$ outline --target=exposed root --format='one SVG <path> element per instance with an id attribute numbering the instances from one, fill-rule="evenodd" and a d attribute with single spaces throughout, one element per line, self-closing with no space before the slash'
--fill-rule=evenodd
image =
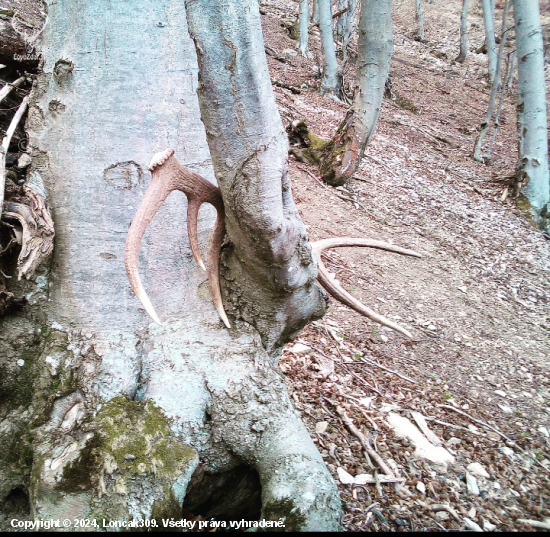
<path id="1" fill-rule="evenodd" d="M 18 257 L 17 263 L 18 279 L 24 278 L 29 279 L 43 260 L 53 252 L 55 229 L 42 189 L 39 185 L 30 181 L 22 187 L 11 186 L 8 191 L 8 198 L 3 205 L 2 219 L 11 220 L 16 220 L 21 228 L 20 232 L 17 225 L 14 230 L 17 242 L 21 243 L 21 250 Z"/>

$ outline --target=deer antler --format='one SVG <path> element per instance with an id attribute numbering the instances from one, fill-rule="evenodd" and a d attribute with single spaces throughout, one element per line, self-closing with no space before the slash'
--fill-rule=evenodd
<path id="1" fill-rule="evenodd" d="M 225 325 L 231 328 L 223 307 L 219 282 L 219 255 L 225 232 L 225 212 L 220 190 L 200 176 L 180 164 L 174 156 L 174 149 L 168 149 L 163 152 L 155 154 L 152 159 L 149 168 L 152 173 L 151 183 L 130 225 L 125 248 L 125 265 L 132 289 L 153 320 L 160 325 L 161 323 L 143 287 L 138 270 L 138 254 L 141 240 L 149 224 L 168 195 L 175 190 L 181 190 L 188 198 L 187 224 L 191 250 L 195 259 L 202 269 L 207 271 L 214 304 Z M 205 202 L 212 204 L 217 209 L 217 219 L 210 237 L 206 268 L 201 258 L 198 243 L 197 218 L 200 206 Z"/>
<path id="2" fill-rule="evenodd" d="M 225 325 L 231 328 L 222 304 L 219 280 L 219 255 L 225 232 L 225 212 L 220 190 L 200 176 L 180 164 L 174 156 L 174 149 L 168 149 L 163 152 L 155 154 L 148 169 L 152 172 L 152 181 L 131 223 L 126 242 L 125 255 L 125 265 L 132 289 L 156 324 L 161 323 L 142 285 L 138 269 L 138 254 L 141 240 L 149 224 L 164 201 L 173 190 L 179 190 L 185 193 L 188 199 L 187 223 L 191 249 L 196 260 L 203 270 L 207 271 L 214 303 L 217 310 Z M 380 241 L 346 237 L 320 240 L 311 245 L 318 261 L 318 280 L 328 293 L 344 304 L 374 321 L 391 328 L 412 339 L 412 335 L 406 329 L 368 308 L 344 290 L 333 276 L 327 270 L 321 258 L 321 252 L 329 248 L 357 246 L 375 248 L 416 257 L 423 257 L 419 253 Z M 217 209 L 217 219 L 209 241 L 207 267 L 202 262 L 198 245 L 197 218 L 200 205 L 205 202 L 212 204 Z"/>
<path id="3" fill-rule="evenodd" d="M 320 240 L 312 244 L 312 248 L 317 258 L 318 264 L 318 280 L 328 293 L 341 302 L 351 308 L 374 321 L 391 328 L 399 332 L 412 339 L 412 335 L 405 329 L 381 315 L 378 314 L 364 305 L 343 289 L 334 277 L 330 275 L 321 258 L 321 252 L 329 248 L 340 247 L 350 247 L 357 246 L 375 248 L 416 257 L 423 257 L 419 253 L 380 241 L 365 239 L 344 237 L 346 238 L 333 238 Z"/>

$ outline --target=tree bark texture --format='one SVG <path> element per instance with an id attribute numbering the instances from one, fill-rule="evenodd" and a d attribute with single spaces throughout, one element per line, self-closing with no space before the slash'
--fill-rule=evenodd
<path id="1" fill-rule="evenodd" d="M 485 136 L 490 128 L 493 117 L 497 93 L 501 85 L 501 74 L 506 40 L 508 17 L 510 2 L 506 1 L 503 11 L 502 20 L 502 32 L 494 75 L 491 86 L 491 90 L 486 117 L 482 124 L 474 146 L 473 158 L 478 161 L 483 162 L 490 156 L 490 151 L 482 156 L 482 144 Z M 502 85 L 507 81 L 504 79 Z"/>
<path id="2" fill-rule="evenodd" d="M 355 96 L 353 104 L 339 128 L 321 163 L 321 173 L 324 181 L 335 186 L 344 184 L 353 176 L 359 165 L 366 147 L 372 138 L 380 112 L 393 48 L 393 36 L 391 16 L 391 0 L 363 0 L 361 7 L 361 15 L 359 25 L 359 44 Z"/>
<path id="3" fill-rule="evenodd" d="M 314 283 L 316 268 L 305 231 L 294 206 L 286 173 L 287 146 L 267 74 L 257 1 L 186 2 L 196 50 L 189 38 L 184 5 L 178 1 L 57 0 L 49 2 L 49 22 L 41 44 L 45 64 L 31 95 L 27 126 L 33 158 L 31 173 L 41 175 L 57 230 L 54 255 L 50 265 L 42 265 L 32 281 L 13 282 L 10 291 L 28 296 L 29 305 L 24 314 L 5 317 L 0 328 L 0 443 L 10 448 L 0 453 L 0 504 L 17 487 L 29 491 L 31 518 L 146 519 L 182 515 L 182 502 L 189 500 L 187 487 L 200 464 L 206 476 L 215 476 L 247 466 L 260 478 L 262 501 L 260 518 L 286 520 L 285 530 L 339 529 L 340 506 L 336 486 L 290 401 L 276 363 L 279 347 L 309 319 L 323 314 L 325 301 Z M 151 224 L 142 244 L 140 262 L 143 281 L 165 324 L 152 325 L 130 290 L 123 264 L 124 243 L 130 221 L 151 179 L 147 164 L 153 154 L 172 146 L 182 163 L 214 182 L 218 178 L 227 211 L 228 245 L 223 256 L 225 302 L 233 304 L 233 329 L 224 328 L 211 302 L 206 277 L 193 260 L 186 234 L 185 197 L 171 194 Z M 203 248 L 216 213 L 207 206 L 200 213 L 199 239 Z M 200 60 L 200 106 L 197 97 L 197 52 Z"/>
<path id="4" fill-rule="evenodd" d="M 482 0 L 482 9 L 485 32 L 485 37 L 488 61 L 488 74 L 489 82 L 494 81 L 496 70 L 497 56 L 495 35 L 494 26 L 494 15 L 495 7 L 494 0 Z"/>
<path id="5" fill-rule="evenodd" d="M 544 74 L 544 60 L 543 43 L 538 0 L 514 0 L 514 15 L 516 30 L 516 37 L 518 76 L 518 110 L 523 119 L 519 134 L 520 140 L 519 149 L 518 176 L 524 186 L 522 191 L 533 208 L 537 219 L 543 216 L 542 226 L 544 223 L 544 215 L 548 213 L 547 206 L 550 196 L 548 161 L 547 113 L 546 102 L 546 88 Z"/>
<path id="6" fill-rule="evenodd" d="M 337 61 L 335 46 L 333 35 L 332 18 L 332 0 L 317 0 L 319 5 L 319 22 L 323 60 L 323 78 L 321 84 L 321 94 L 338 99 L 342 82 L 342 73 Z"/>
<path id="7" fill-rule="evenodd" d="M 469 0 L 463 0 L 463 3 L 460 20 L 460 47 L 459 54 L 456 60 L 461 63 L 465 61 L 468 51 L 467 24 L 467 19 L 469 4 Z"/>
<path id="8" fill-rule="evenodd" d="M 309 33 L 308 24 L 309 26 L 309 0 L 300 0 L 299 25 L 299 37 L 297 45 L 297 48 L 304 57 L 311 58 L 312 56 L 308 49 Z"/>
<path id="9" fill-rule="evenodd" d="M 424 15 L 423 0 L 415 0 L 416 15 L 417 27 L 418 28 L 417 32 L 418 38 L 421 42 L 425 40 L 424 22 Z"/>

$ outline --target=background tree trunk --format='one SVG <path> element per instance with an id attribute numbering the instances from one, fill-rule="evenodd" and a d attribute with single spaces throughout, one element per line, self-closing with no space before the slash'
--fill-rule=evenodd
<path id="1" fill-rule="evenodd" d="M 316 25 L 319 21 L 319 0 L 312 0 L 312 5 L 311 22 Z"/>
<path id="2" fill-rule="evenodd" d="M 496 71 L 497 56 L 495 35 L 494 30 L 494 15 L 495 7 L 494 0 L 482 0 L 482 8 L 485 33 L 485 41 L 487 50 L 488 64 L 488 76 L 490 84 L 494 80 Z"/>
<path id="3" fill-rule="evenodd" d="M 514 0 L 514 16 L 516 28 L 516 38 L 518 74 L 518 110 L 522 118 L 519 133 L 520 140 L 519 147 L 518 178 L 524 185 L 522 191 L 533 208 L 536 218 L 542 226 L 548 225 L 548 203 L 550 196 L 548 161 L 547 113 L 546 106 L 546 88 L 544 74 L 544 62 L 543 43 L 538 0 Z"/>
<path id="4" fill-rule="evenodd" d="M 342 74 L 337 61 L 332 26 L 332 4 L 331 0 L 317 0 L 319 5 L 319 22 L 323 59 L 323 77 L 320 90 L 322 95 L 332 96 L 334 98 L 339 99 L 339 95 L 342 82 Z"/>
<path id="5" fill-rule="evenodd" d="M 299 27 L 299 37 L 297 45 L 297 49 L 301 52 L 302 56 L 309 58 L 313 57 L 312 56 L 308 49 L 309 31 L 308 27 L 309 23 L 309 0 L 300 0 Z"/>
<path id="6" fill-rule="evenodd" d="M 467 24 L 467 19 L 469 3 L 469 0 L 463 0 L 463 5 L 461 13 L 460 24 L 460 49 L 459 54 L 456 61 L 461 63 L 465 61 L 468 51 Z"/>
<path id="7" fill-rule="evenodd" d="M 362 0 L 359 28 L 359 44 L 355 96 L 353 104 L 339 128 L 321 163 L 321 172 L 323 180 L 332 185 L 343 185 L 351 178 L 359 166 L 365 150 L 373 135 L 381 108 L 393 47 L 393 36 L 391 16 L 391 0 Z"/>
<path id="8" fill-rule="evenodd" d="M 213 476 L 232 475 L 225 497 L 230 498 L 236 474 L 247 483 L 238 505 L 220 506 L 217 516 L 286 519 L 286 529 L 339 529 L 340 506 L 335 484 L 290 402 L 276 363 L 279 348 L 310 319 L 322 315 L 325 301 L 315 284 L 315 265 L 304 227 L 294 206 L 286 174 L 287 144 L 270 87 L 257 2 L 187 2 L 201 68 L 201 100 L 217 95 L 219 108 L 201 106 L 213 162 L 209 155 L 197 97 L 197 56 L 187 32 L 186 16 L 182 2 L 142 0 L 130 3 L 57 1 L 51 4 L 43 44 L 44 68 L 33 91 L 27 124 L 33 156 L 31 173 L 42 177 L 58 232 L 51 266 L 43 266 L 33 282 L 13 282 L 18 292 L 32 297 L 25 316 L 7 316 L 0 329 L 1 443 L 13 448 L 0 454 L 0 502 L 14 489 L 29 490 L 32 517 L 120 519 L 172 516 L 181 519 L 183 501 L 190 505 L 212 485 Z M 145 284 L 165 324 L 152 325 L 130 291 L 123 264 L 123 251 L 128 225 L 151 177 L 146 167 L 153 153 L 171 146 L 184 164 L 213 181 L 212 163 L 225 198 L 229 243 L 224 254 L 225 298 L 236 318 L 230 331 L 223 327 L 211 302 L 205 274 L 194 264 L 185 232 L 185 197 L 175 194 L 168 199 L 145 236 L 140 263 Z M 214 218 L 213 209 L 202 209 L 199 236 L 203 245 Z M 185 494 L 193 474 L 193 494 Z M 238 319 L 252 319 L 257 328 Z"/>
<path id="9" fill-rule="evenodd" d="M 421 42 L 425 40 L 424 23 L 424 17 L 423 0 L 415 0 L 416 16 L 417 26 L 418 30 L 417 31 L 418 38 Z"/>

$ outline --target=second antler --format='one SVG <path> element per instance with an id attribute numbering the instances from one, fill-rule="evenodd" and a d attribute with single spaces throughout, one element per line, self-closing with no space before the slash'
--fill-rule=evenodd
<path id="1" fill-rule="evenodd" d="M 151 183 L 131 223 L 126 242 L 125 253 L 125 266 L 132 289 L 148 313 L 157 324 L 162 324 L 142 285 L 138 270 L 138 254 L 141 240 L 149 224 L 169 194 L 176 189 L 182 191 L 188 198 L 187 224 L 191 250 L 195 259 L 201 268 L 207 272 L 214 304 L 226 327 L 231 328 L 223 307 L 219 282 L 219 255 L 225 232 L 225 212 L 220 190 L 202 177 L 180 164 L 174 156 L 174 149 L 168 149 L 163 152 L 155 154 L 148 169 L 153 173 Z M 198 242 L 197 219 L 200 206 L 206 202 L 212 204 L 217 210 L 217 219 L 210 237 L 206 268 L 201 258 Z"/>
<path id="2" fill-rule="evenodd" d="M 188 199 L 187 224 L 191 250 L 198 264 L 207 272 L 214 304 L 226 327 L 231 328 L 222 304 L 219 280 L 219 255 L 225 232 L 225 212 L 220 190 L 202 177 L 181 165 L 175 157 L 173 148 L 154 155 L 149 167 L 152 174 L 152 181 L 131 223 L 126 242 L 125 255 L 125 265 L 132 289 L 156 324 L 162 324 L 142 285 L 138 270 L 138 254 L 141 240 L 149 224 L 164 201 L 172 191 L 177 190 L 184 192 Z M 318 280 L 328 293 L 344 304 L 372 320 L 395 330 L 412 339 L 412 335 L 406 329 L 371 310 L 345 291 L 334 277 L 327 270 L 321 258 L 321 252 L 329 248 L 359 246 L 379 249 L 416 257 L 422 257 L 416 252 L 380 241 L 346 237 L 320 240 L 311 245 L 318 261 Z M 197 218 L 200 206 L 206 202 L 211 204 L 217 209 L 217 219 L 210 237 L 206 268 L 202 261 L 198 245 Z"/>

